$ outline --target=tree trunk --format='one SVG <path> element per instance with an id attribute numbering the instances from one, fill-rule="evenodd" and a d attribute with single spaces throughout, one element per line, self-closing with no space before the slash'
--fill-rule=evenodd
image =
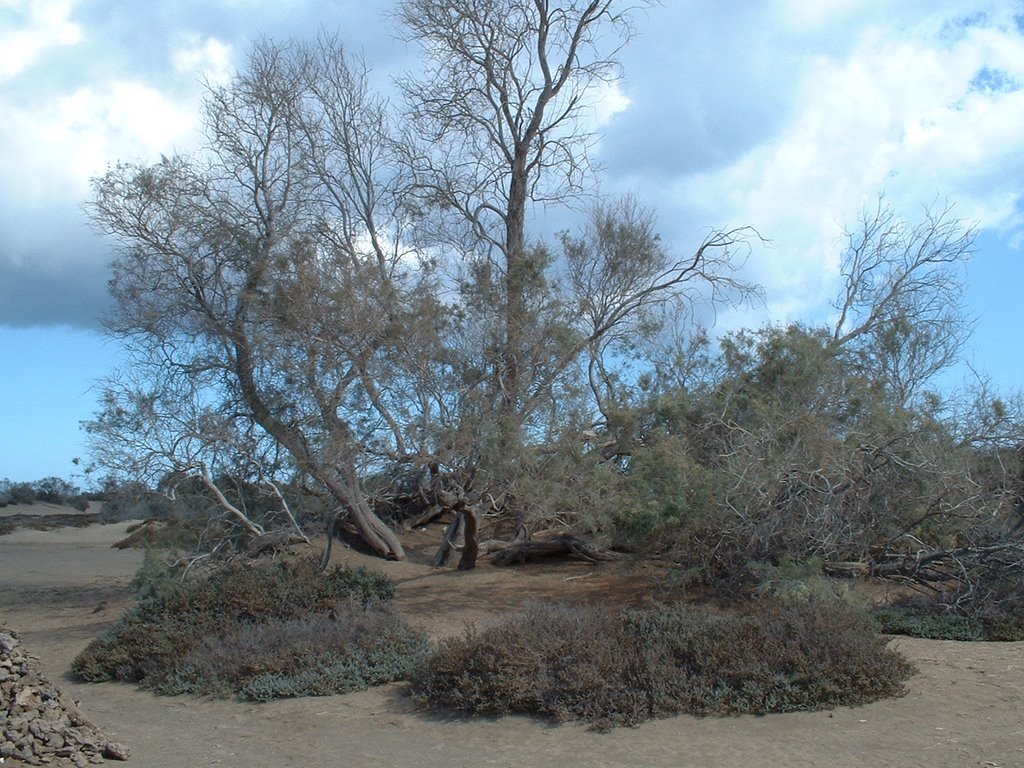
<path id="1" fill-rule="evenodd" d="M 241 329 L 242 323 L 238 322 L 231 335 L 235 351 L 235 372 L 243 399 L 250 409 L 255 420 L 295 459 L 299 466 L 326 487 L 348 513 L 360 536 L 373 551 L 387 559 L 404 561 L 405 555 L 398 536 L 373 513 L 362 494 L 352 457 L 346 455 L 342 460 L 346 466 L 332 469 L 326 467 L 310 451 L 305 438 L 298 427 L 285 423 L 273 413 L 264 400 L 257 384 L 248 338 Z"/>
<path id="2" fill-rule="evenodd" d="M 362 540 L 375 552 L 386 559 L 393 560 L 405 560 L 405 554 L 398 535 L 377 516 L 370 508 L 357 484 L 353 489 L 350 482 L 344 482 L 336 477 L 317 475 L 316 471 L 311 473 L 326 485 L 334 497 L 341 503 Z"/>
<path id="3" fill-rule="evenodd" d="M 467 505 L 463 507 L 461 515 L 464 530 L 463 534 L 464 542 L 458 570 L 471 570 L 475 568 L 479 549 L 477 537 L 478 521 L 476 510 Z"/>
<path id="4" fill-rule="evenodd" d="M 433 567 L 442 567 L 447 565 L 454 551 L 458 549 L 459 545 L 458 543 L 463 531 L 464 517 L 460 514 L 455 514 L 447 528 L 440 546 L 431 563 Z"/>

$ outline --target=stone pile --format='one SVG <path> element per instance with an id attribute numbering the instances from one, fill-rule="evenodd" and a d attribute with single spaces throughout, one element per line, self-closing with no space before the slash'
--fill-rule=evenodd
<path id="1" fill-rule="evenodd" d="M 41 674 L 38 658 L 25 651 L 16 633 L 0 626 L 0 761 L 16 764 L 86 767 L 89 763 L 102 763 L 105 758 L 123 760 L 128 759 L 128 752 L 122 745 L 108 741 L 99 730 L 85 719 L 74 702 L 64 692 L 47 681 Z"/>

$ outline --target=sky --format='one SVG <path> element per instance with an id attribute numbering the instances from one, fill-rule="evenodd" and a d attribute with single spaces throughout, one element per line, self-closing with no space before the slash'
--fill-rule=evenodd
<path id="1" fill-rule="evenodd" d="M 949 201 L 957 217 L 978 226 L 977 250 L 967 270 L 966 306 L 977 322 L 961 375 L 973 370 L 990 378 L 998 391 L 1015 392 L 1024 384 L 1024 299 L 1024 0 L 745 0 L 739 3 L 667 0 L 635 16 L 635 37 L 622 52 L 623 78 L 606 93 L 596 119 L 602 190 L 611 194 L 633 192 L 657 211 L 659 230 L 671 249 L 690 253 L 711 228 L 752 225 L 770 242 L 753 248 L 744 277 L 765 287 L 765 305 L 719 316 L 722 328 L 756 327 L 766 322 L 827 322 L 837 286 L 842 229 L 883 194 L 900 215 L 917 222 L 926 203 Z M 33 480 L 52 475 L 82 480 L 75 458 L 88 461 L 79 424 L 96 412 L 96 380 L 116 370 L 118 346 L 104 337 L 99 317 L 106 303 L 112 244 L 91 228 L 84 210 L 92 179 L 116 161 L 155 162 L 163 155 L 194 151 L 201 143 L 200 107 L 204 82 L 224 83 L 260 36 L 282 41 L 333 33 L 372 66 L 375 79 L 385 91 L 394 77 L 418 66 L 414 50 L 402 42 L 385 0 L 0 0 L 0 395 L 0 479 Z"/>

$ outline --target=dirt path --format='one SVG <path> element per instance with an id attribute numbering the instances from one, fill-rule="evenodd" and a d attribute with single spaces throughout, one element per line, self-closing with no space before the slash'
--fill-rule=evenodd
<path id="1" fill-rule="evenodd" d="M 575 725 L 552 726 L 523 717 L 468 721 L 441 717 L 417 710 L 398 685 L 347 696 L 288 700 L 263 705 L 153 695 L 124 684 L 78 684 L 66 678 L 70 661 L 92 637 L 119 615 L 127 600 L 126 586 L 141 559 L 141 552 L 109 548 L 126 527 L 121 525 L 47 531 L 20 530 L 0 538 L 0 620 L 20 633 L 27 648 L 40 657 L 46 674 L 65 687 L 109 738 L 128 744 L 137 768 L 333 766 L 445 767 L 586 765 L 591 766 L 826 766 L 833 767 L 898 766 L 1024 768 L 1024 644 L 961 643 L 900 639 L 895 644 L 919 666 L 906 697 L 859 708 L 817 713 L 706 719 L 679 717 L 600 735 Z M 472 574 L 434 571 L 422 563 L 372 563 L 399 581 L 399 599 L 408 614 L 437 636 L 459 631 L 466 620 L 484 621 L 531 599 L 559 593 L 586 600 L 629 590 L 639 602 L 656 598 L 653 579 L 642 569 L 612 576 L 602 569 L 578 564 L 511 570 L 482 567 Z M 359 556 L 343 551 L 341 557 L 361 562 Z"/>

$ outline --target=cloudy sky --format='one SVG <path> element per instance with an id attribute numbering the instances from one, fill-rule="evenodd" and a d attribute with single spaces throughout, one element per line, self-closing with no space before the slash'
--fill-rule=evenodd
<path id="1" fill-rule="evenodd" d="M 1004 390 L 1017 390 L 1024 381 L 1020 339 L 1024 326 L 1024 260 L 1024 2 L 1018 0 L 747 0 L 737 3 L 667 0 L 636 17 L 637 36 L 621 56 L 625 77 L 608 99 L 598 152 L 606 192 L 635 190 L 659 212 L 660 231 L 673 248 L 690 250 L 710 227 L 753 225 L 772 243 L 753 252 L 747 276 L 766 287 L 767 307 L 724 322 L 755 327 L 765 320 L 822 322 L 835 291 L 841 228 L 882 193 L 908 219 L 918 219 L 924 204 L 939 199 L 955 203 L 956 216 L 979 224 L 981 235 L 968 275 L 968 303 L 978 322 L 969 361 Z M 0 479 L 33 480 L 47 475 L 74 476 L 73 457 L 84 456 L 78 424 L 96 409 L 90 383 L 116 366 L 117 347 L 103 339 L 96 317 L 104 305 L 111 246 L 90 229 L 82 210 L 91 178 L 116 160 L 148 161 L 198 145 L 201 82 L 226 78 L 257 37 L 310 38 L 323 28 L 368 59 L 381 83 L 417 64 L 387 17 L 390 0 L 0 0 L 0 360 Z"/>

